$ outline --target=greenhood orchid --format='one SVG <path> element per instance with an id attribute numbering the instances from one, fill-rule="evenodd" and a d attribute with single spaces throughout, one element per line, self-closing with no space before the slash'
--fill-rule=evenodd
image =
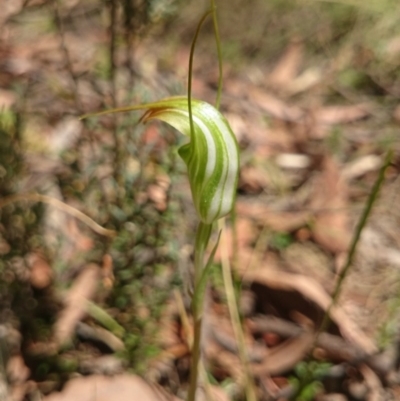
<path id="1" fill-rule="evenodd" d="M 146 111 L 141 120 L 145 122 L 154 119 L 158 119 L 167 123 L 190 138 L 190 142 L 182 146 L 179 150 L 179 154 L 186 163 L 193 200 L 196 210 L 201 221 L 206 224 L 210 224 L 229 213 L 232 209 L 235 199 L 239 168 L 239 152 L 236 138 L 227 121 L 218 110 L 206 102 L 194 99 L 191 100 L 191 106 L 193 126 L 193 132 L 191 128 L 188 103 L 188 98 L 181 96 L 168 98 L 152 103 L 104 111 L 87 115 L 83 117 L 112 113 L 145 109 Z"/>

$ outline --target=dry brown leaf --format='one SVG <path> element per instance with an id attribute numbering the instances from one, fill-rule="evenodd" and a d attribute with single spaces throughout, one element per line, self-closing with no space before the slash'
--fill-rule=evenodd
<path id="1" fill-rule="evenodd" d="M 20 384 L 26 382 L 30 376 L 31 373 L 29 368 L 25 364 L 25 362 L 21 355 L 12 355 L 7 362 L 6 368 L 8 381 L 13 384 Z"/>
<path id="2" fill-rule="evenodd" d="M 267 374 L 274 375 L 278 375 L 286 372 L 292 369 L 297 363 L 301 361 L 310 349 L 314 340 L 314 333 L 310 330 L 309 330 L 296 337 L 287 340 L 270 350 L 262 363 L 258 365 L 253 365 L 252 368 L 253 373 L 258 376 Z"/>
<path id="3" fill-rule="evenodd" d="M 298 135 L 294 133 L 293 128 L 288 126 L 286 122 L 278 120 L 273 121 L 270 127 L 267 132 L 264 132 L 264 136 L 266 136 L 267 140 L 267 144 L 264 146 L 268 152 L 264 151 L 261 154 L 257 143 L 257 156 L 268 158 L 266 157 L 276 156 L 276 154 L 281 152 L 286 153 L 294 152 L 296 149 L 296 142 L 298 139 Z"/>
<path id="4" fill-rule="evenodd" d="M 32 381 L 30 381 L 25 383 L 17 385 L 11 387 L 9 397 L 7 400 L 18 401 L 23 401 L 27 399 L 27 394 L 28 394 L 34 391 L 35 387 L 35 383 Z"/>
<path id="5" fill-rule="evenodd" d="M 367 385 L 369 392 L 367 399 L 367 401 L 380 401 L 385 398 L 384 390 L 381 381 L 375 372 L 366 364 L 362 364 L 359 368 L 360 372 L 363 376 Z"/>
<path id="6" fill-rule="evenodd" d="M 220 387 L 214 385 L 210 385 L 209 388 L 210 393 L 212 401 L 230 401 L 230 399 L 226 392 Z"/>
<path id="7" fill-rule="evenodd" d="M 246 345 L 249 361 L 253 362 L 252 367 L 253 373 L 258 376 L 268 374 L 281 374 L 293 368 L 299 361 L 303 359 L 313 343 L 314 337 L 314 333 L 310 330 L 304 330 L 297 336 L 289 339 L 277 346 L 268 350 L 265 346 L 261 346 L 247 338 Z M 218 359 L 219 363 L 226 362 L 232 360 L 232 356 L 227 356 L 224 350 L 229 350 L 233 355 L 237 354 L 237 345 L 233 334 L 231 325 L 219 316 L 213 316 L 210 320 L 210 328 L 213 340 L 220 346 L 219 352 L 215 350 L 215 343 L 209 351 L 207 346 L 206 352 L 211 355 L 216 352 L 218 353 Z M 238 376 L 238 371 L 234 373 Z"/>
<path id="8" fill-rule="evenodd" d="M 238 354 L 239 347 L 236 340 L 232 324 L 229 320 L 221 315 L 210 313 L 205 321 L 205 330 L 209 331 L 209 338 L 215 341 L 221 348 L 229 351 L 234 354 Z M 248 360 L 254 362 L 261 362 L 267 355 L 267 350 L 264 345 L 254 342 L 254 338 L 244 333 L 244 344 L 246 348 Z"/>
<path id="9" fill-rule="evenodd" d="M 204 351 L 208 361 L 213 362 L 214 366 L 219 367 L 226 371 L 231 378 L 237 383 L 243 382 L 244 374 L 243 367 L 237 355 L 225 350 L 218 344 L 214 341 L 210 341 Z"/>
<path id="10" fill-rule="evenodd" d="M 264 267 L 256 270 L 242 273 L 244 282 L 250 283 L 258 283 L 273 289 L 289 291 L 295 291 L 299 293 L 306 299 L 314 303 L 325 312 L 328 310 L 332 303 L 332 298 L 318 282 L 309 277 Z M 344 338 L 356 345 L 367 354 L 371 354 L 377 352 L 377 347 L 356 325 L 345 313 L 339 306 L 333 306 L 330 311 L 332 321 L 335 322 Z"/>
<path id="11" fill-rule="evenodd" d="M 311 163 L 311 160 L 309 156 L 302 154 L 286 153 L 282 153 L 276 156 L 276 163 L 279 167 L 289 169 L 303 169 L 309 167 Z"/>
<path id="12" fill-rule="evenodd" d="M 101 269 L 102 284 L 106 290 L 111 290 L 113 286 L 115 280 L 114 271 L 114 267 L 112 258 L 110 254 L 105 254 L 103 257 Z"/>
<path id="13" fill-rule="evenodd" d="M 265 224 L 276 231 L 286 232 L 290 232 L 295 230 L 307 224 L 309 217 L 309 212 L 305 211 L 293 212 L 284 212 L 274 213 L 272 210 L 262 216 L 262 219 Z"/>
<path id="14" fill-rule="evenodd" d="M 120 375 L 109 377 L 108 376 L 96 375 L 85 377 L 81 377 L 73 379 L 67 383 L 63 391 L 59 393 L 55 393 L 43 398 L 43 401 L 94 401 L 108 401 L 112 400 L 125 401 L 131 401 L 135 400 L 142 401 L 179 401 L 178 398 L 165 392 L 160 388 L 154 385 L 151 385 L 138 376 L 127 374 Z"/>
<path id="15" fill-rule="evenodd" d="M 356 159 L 346 165 L 343 169 L 341 173 L 343 178 L 347 180 L 351 180 L 352 179 L 357 178 L 371 171 L 375 171 L 379 169 L 382 163 L 382 158 L 376 155 L 367 155 Z"/>
<path id="16" fill-rule="evenodd" d="M 274 96 L 266 92 L 266 91 L 253 86 L 247 89 L 248 96 L 254 104 L 258 106 L 262 110 L 271 116 L 285 121 L 299 121 L 303 117 L 304 113 L 299 107 L 286 105 L 286 103 Z"/>
<path id="17" fill-rule="evenodd" d="M 268 175 L 259 168 L 252 166 L 245 166 L 240 170 L 240 175 L 238 187 L 246 193 L 252 194 L 256 194 L 261 192 L 268 186 L 269 182 Z"/>
<path id="18" fill-rule="evenodd" d="M 303 42 L 299 40 L 293 40 L 289 45 L 280 59 L 275 66 L 274 70 L 270 73 L 267 80 L 269 84 L 273 86 L 273 87 L 285 89 L 290 86 L 290 85 L 297 75 L 303 58 L 304 49 Z"/>
<path id="19" fill-rule="evenodd" d="M 93 299 L 99 279 L 99 275 L 100 267 L 94 264 L 89 264 L 75 280 L 72 286 L 69 290 L 65 298 L 65 308 L 60 313 L 53 329 L 55 342 L 59 346 L 63 345 L 66 341 L 70 340 L 71 336 L 75 329 L 76 325 L 86 314 L 86 301 Z"/>
<path id="20" fill-rule="evenodd" d="M 397 35 L 389 39 L 385 46 L 383 50 L 386 55 L 387 56 L 393 59 L 397 57 L 400 52 L 400 36 Z"/>
<path id="21" fill-rule="evenodd" d="M 154 184 L 150 184 L 147 189 L 148 199 L 152 201 L 155 205 L 155 208 L 159 211 L 165 211 L 167 207 L 167 195 L 164 189 L 158 185 Z"/>
<path id="22" fill-rule="evenodd" d="M 311 213 L 307 211 L 285 212 L 272 210 L 266 205 L 259 203 L 251 203 L 244 201 L 238 200 L 236 206 L 237 214 L 248 218 L 252 218 L 260 224 L 264 224 L 275 231 L 288 232 L 293 231 L 302 227 L 308 223 L 311 216 Z"/>
<path id="23" fill-rule="evenodd" d="M 256 230 L 252 222 L 248 219 L 238 216 L 236 223 L 236 244 L 233 243 L 233 232 L 231 226 L 227 227 L 226 228 L 223 236 L 224 238 L 217 250 L 215 256 L 215 261 L 220 261 L 221 259 L 222 247 L 224 247 L 223 251 L 225 256 L 226 254 L 229 259 L 234 257 L 233 246 L 237 246 L 239 257 L 242 262 L 244 261 L 243 256 L 247 261 L 249 258 L 248 252 L 246 254 L 246 250 L 252 253 L 253 252 L 249 245 L 255 240 Z"/>
<path id="24" fill-rule="evenodd" d="M 24 4 L 23 0 L 4 0 L 2 3 L 2 9 L 0 15 L 0 26 L 2 26 L 7 20 L 7 19 L 20 12 L 23 7 L 23 3 Z"/>
<path id="25" fill-rule="evenodd" d="M 393 113 L 393 119 L 398 123 L 400 123 L 400 105 L 397 105 L 394 110 Z"/>
<path id="26" fill-rule="evenodd" d="M 342 106 L 327 106 L 315 111 L 315 117 L 317 123 L 329 125 L 349 123 L 367 117 L 371 112 L 371 107 L 366 104 L 358 104 L 360 105 Z"/>
<path id="27" fill-rule="evenodd" d="M 5 111 L 5 110 L 9 110 L 15 103 L 17 99 L 16 100 L 16 96 L 14 92 L 8 90 L 0 89 L 0 110 Z"/>
<path id="28" fill-rule="evenodd" d="M 315 210 L 315 221 L 312 227 L 313 236 L 316 241 L 329 251 L 333 253 L 338 253 L 345 252 L 349 245 L 351 237 L 349 226 L 347 207 L 347 187 L 340 173 L 338 163 L 332 158 L 328 156 L 324 159 L 323 170 L 316 180 L 314 186 L 311 202 L 311 208 Z"/>
<path id="29" fill-rule="evenodd" d="M 190 350 L 187 344 L 179 343 L 168 348 L 155 357 L 153 360 L 151 360 L 147 367 L 146 374 L 146 378 L 153 382 L 156 382 L 160 380 L 160 378 L 169 376 L 174 365 L 175 361 L 190 355 Z"/>
<path id="30" fill-rule="evenodd" d="M 293 323 L 288 320 L 279 318 L 271 315 L 259 315 L 248 322 L 250 329 L 253 333 L 262 334 L 265 342 L 268 340 L 276 341 L 269 346 L 274 346 L 283 339 L 286 339 L 298 336 L 308 329 L 297 323 Z M 313 352 L 313 355 L 321 357 L 325 359 L 339 361 L 359 361 L 366 357 L 359 348 L 348 342 L 338 335 L 327 333 L 320 334 L 316 340 L 316 348 Z M 371 359 L 376 359 L 376 355 L 369 357 L 369 362 L 371 365 Z M 308 327 L 306 322 L 305 327 Z M 380 367 L 381 373 L 383 371 Z M 384 371 L 387 372 L 389 368 Z"/>
<path id="31" fill-rule="evenodd" d="M 249 131 L 249 126 L 248 119 L 242 118 L 244 117 L 236 113 L 231 113 L 225 112 L 227 113 L 224 113 L 225 118 L 227 119 L 239 143 L 248 133 Z"/>
<path id="32" fill-rule="evenodd" d="M 286 89 L 286 93 L 293 95 L 306 91 L 316 85 L 320 83 L 324 78 L 324 72 L 321 68 L 313 66 L 309 68 L 296 77 Z"/>
<path id="33" fill-rule="evenodd" d="M 156 178 L 156 184 L 149 184 L 147 191 L 149 201 L 150 200 L 155 204 L 155 208 L 159 211 L 165 211 L 167 207 L 167 192 L 170 185 L 170 180 L 168 176 L 164 174 L 159 174 Z"/>
<path id="34" fill-rule="evenodd" d="M 35 252 L 28 255 L 27 260 L 28 264 L 30 268 L 30 282 L 32 286 L 38 289 L 43 289 L 49 286 L 52 280 L 53 276 L 53 272 L 51 267 L 46 259 L 39 253 Z"/>

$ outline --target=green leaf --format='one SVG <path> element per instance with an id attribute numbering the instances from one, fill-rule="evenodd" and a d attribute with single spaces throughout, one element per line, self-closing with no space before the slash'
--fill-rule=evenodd
<path id="1" fill-rule="evenodd" d="M 210 255 L 206 265 L 201 274 L 199 281 L 196 286 L 192 301 L 195 311 L 194 316 L 199 316 L 199 312 L 203 309 L 203 301 L 208 278 L 211 272 L 211 267 L 212 267 L 215 254 L 218 247 L 221 234 L 221 231 L 220 231 L 216 242 Z"/>

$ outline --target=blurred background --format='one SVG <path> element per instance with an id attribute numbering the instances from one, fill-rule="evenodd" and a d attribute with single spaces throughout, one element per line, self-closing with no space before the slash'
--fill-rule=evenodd
<path id="1" fill-rule="evenodd" d="M 137 372 L 182 397 L 187 384 L 189 352 L 180 301 L 188 310 L 194 234 L 197 223 L 183 164 L 176 151 L 186 140 L 171 128 L 159 123 L 141 124 L 139 111 L 80 120 L 78 116 L 105 109 L 153 101 L 187 92 L 189 49 L 198 21 L 209 8 L 209 1 L 157 0 L 0 0 L 0 263 L 0 399 L 25 400 L 46 399 L 75 376 Z M 241 169 L 236 210 L 228 224 L 222 245 L 231 263 L 246 335 L 250 344 L 271 347 L 284 344 L 285 333 L 270 328 L 262 334 L 250 324 L 259 312 L 301 326 L 305 320 L 317 328 L 325 308 L 295 280 L 308 280 L 305 288 L 317 287 L 328 297 L 344 262 L 357 221 L 388 150 L 395 152 L 381 194 L 359 244 L 356 260 L 340 296 L 345 317 L 333 323 L 330 332 L 364 355 L 390 350 L 390 363 L 378 369 L 368 366 L 375 378 L 396 374 L 397 359 L 400 249 L 399 215 L 400 35 L 400 4 L 394 0 L 269 0 L 217 0 L 224 74 L 221 109 L 237 136 L 241 150 Z M 243 387 L 233 366 L 240 363 L 230 344 L 232 337 L 219 256 L 213 268 L 209 358 L 212 383 L 240 400 Z M 219 67 L 211 17 L 203 25 L 194 55 L 193 96 L 215 103 Z M 259 399 L 277 399 L 280 390 L 302 381 L 302 371 L 294 368 L 306 357 L 300 346 L 298 356 L 287 365 L 256 375 Z M 361 383 L 366 394 L 374 394 L 369 376 L 357 367 L 342 374 L 340 386 L 331 389 L 315 375 L 306 400 L 337 393 L 356 400 L 354 383 Z M 332 366 L 350 360 L 322 347 L 324 353 L 315 356 L 318 366 L 328 361 Z M 292 287 L 283 291 L 284 277 L 273 283 L 262 277 L 268 269 L 288 273 Z M 379 390 L 388 397 L 399 396 L 398 381 L 379 381 Z M 212 319 L 225 322 L 227 338 L 215 338 Z M 260 271 L 250 282 L 243 279 L 243 271 Z M 344 334 L 352 331 L 357 325 L 356 344 Z"/>

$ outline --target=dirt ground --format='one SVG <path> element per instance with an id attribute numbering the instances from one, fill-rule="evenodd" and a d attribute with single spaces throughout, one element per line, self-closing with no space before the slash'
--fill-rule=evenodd
<path id="1" fill-rule="evenodd" d="M 190 45 L 197 24 L 207 6 L 200 2 L 159 1 L 0 0 L 0 145 L 0 401 L 145 400 L 186 399 L 192 332 L 190 298 L 194 235 L 197 222 L 183 163 L 176 152 L 185 139 L 162 123 L 141 124 L 139 112 L 79 120 L 80 115 L 108 108 L 152 101 L 173 95 L 186 94 Z M 224 61 L 224 74 L 221 110 L 237 137 L 241 152 L 241 167 L 235 212 L 225 221 L 206 296 L 202 349 L 205 370 L 198 399 L 243 400 L 250 385 L 259 400 L 400 400 L 399 310 L 400 306 L 400 140 L 400 43 L 399 4 L 390 0 L 363 5 L 360 1 L 337 2 L 241 1 L 217 1 Z M 200 33 L 193 68 L 193 97 L 214 103 L 218 84 L 218 64 L 210 19 Z M 345 275 L 342 274 L 369 198 L 386 162 L 382 184 Z M 241 318 L 239 325 L 232 314 L 231 294 L 235 294 Z M 340 278 L 344 278 L 335 304 L 333 298 Z M 240 357 L 241 332 L 247 358 Z"/>

